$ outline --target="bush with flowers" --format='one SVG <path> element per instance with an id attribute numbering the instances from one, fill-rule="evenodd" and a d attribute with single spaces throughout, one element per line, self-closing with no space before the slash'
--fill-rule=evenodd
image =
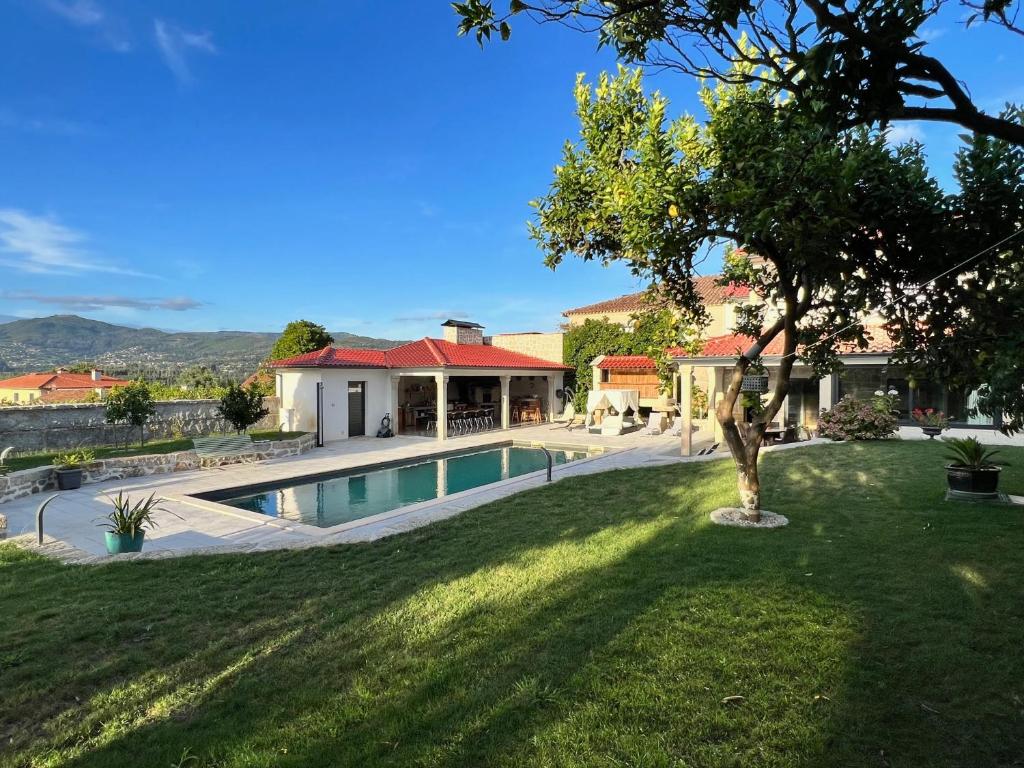
<path id="1" fill-rule="evenodd" d="M 882 439 L 892 436 L 897 428 L 897 418 L 891 411 L 880 408 L 877 403 L 870 403 L 857 400 L 847 394 L 832 409 L 821 413 L 818 424 L 819 432 L 823 437 L 828 437 L 834 440 L 859 440 Z"/>

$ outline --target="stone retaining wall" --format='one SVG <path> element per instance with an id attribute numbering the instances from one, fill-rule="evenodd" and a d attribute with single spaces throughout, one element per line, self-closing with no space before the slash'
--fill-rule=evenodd
<path id="1" fill-rule="evenodd" d="M 0 407 L 0 450 L 13 445 L 16 452 L 39 452 L 113 445 L 139 440 L 138 428 L 107 424 L 105 418 L 105 406 L 101 403 L 73 403 L 67 404 L 13 406 Z M 155 402 L 156 412 L 145 427 L 146 439 L 200 436 L 224 431 L 225 424 L 218 411 L 219 400 L 182 400 Z M 278 427 L 277 417 L 279 406 L 278 398 L 266 398 L 264 403 L 270 412 L 254 429 L 274 429 Z"/>
<path id="2" fill-rule="evenodd" d="M 269 459 L 298 455 L 312 449 L 315 444 L 315 435 L 307 434 L 291 440 L 254 442 L 252 451 L 245 454 L 222 457 L 199 457 L 194 450 L 163 454 L 156 454 L 98 460 L 84 467 L 83 484 L 113 480 L 243 463 L 252 463 Z M 46 466 L 14 472 L 0 476 L 0 503 L 24 497 L 32 494 L 57 490 L 56 474 L 53 466 Z"/>

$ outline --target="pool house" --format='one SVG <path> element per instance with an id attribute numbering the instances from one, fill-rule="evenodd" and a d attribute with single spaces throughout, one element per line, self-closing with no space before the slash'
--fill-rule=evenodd
<path id="1" fill-rule="evenodd" d="M 285 429 L 316 432 L 319 444 L 365 435 L 375 436 L 385 416 L 389 416 L 394 434 L 430 436 L 442 441 L 452 434 L 465 434 L 553 420 L 560 409 L 564 373 L 570 369 L 559 361 L 540 358 L 484 342 L 482 325 L 450 319 L 442 324 L 443 338 L 426 338 L 386 350 L 330 347 L 270 363 L 276 375 L 276 392 L 280 402 L 280 422 Z"/>

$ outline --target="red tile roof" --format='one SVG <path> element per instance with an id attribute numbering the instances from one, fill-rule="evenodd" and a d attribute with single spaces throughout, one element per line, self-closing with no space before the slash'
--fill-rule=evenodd
<path id="1" fill-rule="evenodd" d="M 650 293 L 643 291 L 564 311 L 563 315 L 635 312 L 650 308 Z M 733 298 L 746 298 L 749 294 L 749 288 L 732 283 L 725 285 L 717 285 L 720 275 L 694 277 L 694 286 L 705 305 L 720 305 Z"/>
<path id="2" fill-rule="evenodd" d="M 711 357 L 736 358 L 756 341 L 751 337 L 737 333 L 708 338 L 699 357 Z M 868 339 L 868 346 L 862 349 L 853 343 L 844 343 L 839 346 L 839 354 L 873 354 L 890 353 L 894 348 L 885 330 L 878 326 L 868 326 L 866 330 Z M 765 356 L 779 356 L 783 354 L 783 336 L 780 334 L 771 341 L 761 353 Z M 682 349 L 668 350 L 672 356 L 680 357 L 687 356 L 686 351 Z"/>
<path id="3" fill-rule="evenodd" d="M 308 367 L 359 368 L 437 368 L 441 367 L 527 369 L 540 370 L 569 370 L 568 366 L 488 345 L 458 344 L 438 339 L 425 338 L 387 350 L 350 349 L 325 347 L 324 349 L 270 363 L 273 368 Z"/>
<path id="4" fill-rule="evenodd" d="M 621 370 L 626 369 L 641 370 L 652 370 L 656 368 L 655 361 L 645 355 L 605 355 L 596 368 L 606 370 Z"/>
<path id="5" fill-rule="evenodd" d="M 334 367 L 357 368 L 386 368 L 383 350 L 340 348 L 335 348 L 327 346 L 322 349 L 271 362 L 270 367 Z"/>
<path id="6" fill-rule="evenodd" d="M 702 352 L 696 357 L 732 359 L 736 358 L 750 347 L 756 341 L 751 337 L 738 334 L 730 334 L 708 338 L 705 343 Z M 894 348 L 883 328 L 870 325 L 867 329 L 868 343 L 867 348 L 862 349 L 851 343 L 845 343 L 839 346 L 840 354 L 882 354 L 891 352 Z M 655 369 L 655 362 L 646 355 L 607 355 L 598 365 L 598 369 Z M 769 357 L 783 355 L 783 339 L 780 334 L 770 342 L 762 354 Z M 666 349 L 666 354 L 672 358 L 689 356 L 686 350 L 680 347 Z"/>
<path id="7" fill-rule="evenodd" d="M 73 390 L 78 389 L 90 390 L 95 389 L 129 385 L 129 381 L 104 375 L 100 376 L 99 380 L 93 380 L 90 374 L 62 373 L 32 373 L 0 381 L 0 388 L 11 389 Z"/>

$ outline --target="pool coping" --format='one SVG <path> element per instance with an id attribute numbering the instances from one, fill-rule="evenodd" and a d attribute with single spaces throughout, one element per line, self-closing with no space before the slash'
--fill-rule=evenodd
<path id="1" fill-rule="evenodd" d="M 391 520 L 415 515 L 458 502 L 474 496 L 542 477 L 547 473 L 547 468 L 497 481 L 443 496 L 406 505 L 370 516 L 327 527 L 321 527 L 305 523 L 283 519 L 249 511 L 191 494 L 166 494 L 166 498 L 192 507 L 315 538 L 322 539 Z M 517 442 L 523 447 L 586 451 L 592 455 L 563 464 L 557 464 L 552 466 L 552 483 L 570 467 L 577 467 L 602 458 L 635 450 L 635 448 L 620 448 L 540 441 L 513 440 L 479 447 L 479 452 L 499 447 L 514 447 Z M 365 464 L 339 471 L 330 471 L 285 478 L 315 482 L 317 478 L 344 477 L 400 466 L 410 465 L 409 459 L 397 459 L 392 461 Z M 442 458 L 468 454 L 465 448 L 445 450 L 416 457 L 415 463 L 425 463 Z M 249 485 L 201 491 L 205 494 L 260 487 L 249 483 Z M 265 485 L 278 484 L 280 480 Z"/>

